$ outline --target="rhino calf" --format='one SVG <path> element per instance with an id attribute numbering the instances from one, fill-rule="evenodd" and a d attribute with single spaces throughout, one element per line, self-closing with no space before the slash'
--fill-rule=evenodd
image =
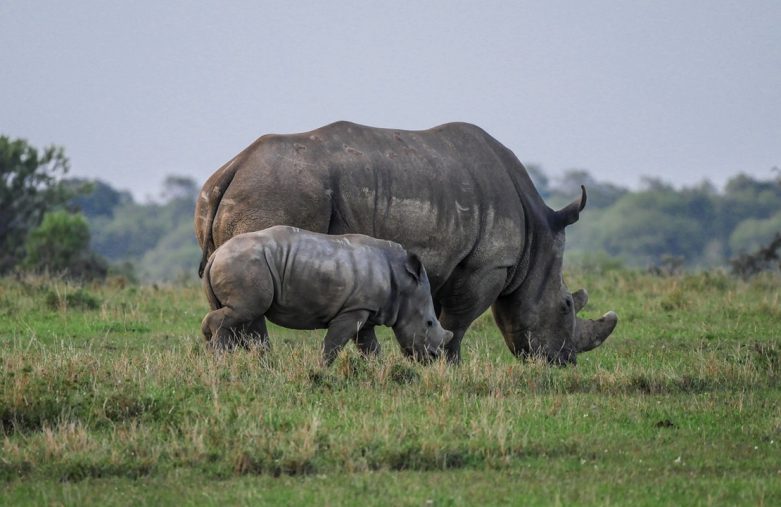
<path id="1" fill-rule="evenodd" d="M 434 358 L 452 337 L 452 333 L 443 329 L 436 317 L 428 277 L 418 257 L 405 251 L 399 244 L 358 234 L 335 236 L 310 232 L 287 226 L 275 226 L 264 230 L 237 235 L 218 248 L 209 259 L 204 271 L 203 284 L 211 309 L 202 321 L 202 331 L 209 345 L 218 349 L 231 348 L 248 337 L 265 347 L 269 346 L 265 318 L 280 326 L 296 329 L 327 329 L 322 351 L 322 363 L 329 365 L 349 339 L 354 339 L 360 351 L 367 356 L 378 353 L 380 347 L 373 330 L 376 325 L 391 326 L 404 354 L 424 360 Z"/>

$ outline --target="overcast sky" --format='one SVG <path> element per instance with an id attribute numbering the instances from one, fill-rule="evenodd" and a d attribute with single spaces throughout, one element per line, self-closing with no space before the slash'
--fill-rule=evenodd
<path id="1" fill-rule="evenodd" d="M 158 195 L 163 178 L 168 174 L 189 175 L 201 184 L 211 173 L 261 134 L 306 131 L 340 119 L 382 127 L 421 129 L 454 120 L 477 123 L 515 152 L 524 164 L 538 164 L 552 177 L 569 168 L 587 169 L 598 179 L 636 187 L 642 175 L 658 177 L 679 185 L 698 183 L 706 178 L 719 185 L 740 171 L 762 178 L 773 177 L 772 167 L 781 165 L 781 0 L 633 1 L 321 1 L 71 1 L 4 0 L 0 2 L 0 134 L 25 138 L 38 147 L 52 143 L 64 146 L 72 164 L 71 175 L 100 178 L 141 198 Z"/>

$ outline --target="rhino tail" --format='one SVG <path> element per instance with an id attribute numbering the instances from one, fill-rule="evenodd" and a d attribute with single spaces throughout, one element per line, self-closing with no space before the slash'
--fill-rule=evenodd
<path id="1" fill-rule="evenodd" d="M 231 183 L 238 169 L 237 156 L 233 159 L 221 170 L 219 175 L 212 188 L 208 190 L 207 203 L 207 217 L 203 224 L 204 229 L 203 233 L 202 256 L 199 267 L 198 274 L 202 279 L 209 256 L 216 250 L 213 237 L 213 225 L 216 214 L 225 191 Z"/>
<path id="2" fill-rule="evenodd" d="M 219 309 L 223 306 L 215 294 L 211 285 L 210 270 L 214 259 L 213 255 L 208 261 L 205 266 L 202 272 L 203 274 L 203 285 L 206 296 L 212 311 Z"/>
<path id="3" fill-rule="evenodd" d="M 199 266 L 198 273 L 199 277 L 203 278 L 204 273 L 210 253 L 214 251 L 215 247 L 214 246 L 212 230 L 212 226 L 215 214 L 216 206 L 210 206 L 208 212 L 205 228 L 206 228 L 203 245 L 202 246 L 202 257 Z"/>

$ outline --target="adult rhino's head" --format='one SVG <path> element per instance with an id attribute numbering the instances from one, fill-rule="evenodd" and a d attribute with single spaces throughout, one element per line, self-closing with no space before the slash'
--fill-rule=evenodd
<path id="1" fill-rule="evenodd" d="M 534 240 L 530 250 L 528 271 L 520 288 L 512 294 L 498 299 L 492 308 L 495 319 L 511 351 L 519 357 L 540 356 L 546 358 L 550 363 L 562 365 L 576 362 L 577 353 L 588 351 L 602 344 L 617 325 L 618 318 L 615 312 L 610 311 L 597 320 L 582 319 L 576 315 L 587 303 L 589 294 L 583 289 L 571 293 L 562 279 L 562 266 L 565 238 L 563 229 L 577 221 L 586 203 L 585 187 L 581 187 L 582 193 L 580 198 L 561 210 L 555 211 L 548 209 L 542 221 L 538 221 L 536 227 L 543 229 L 533 231 Z"/>
<path id="2" fill-rule="evenodd" d="M 588 351 L 602 344 L 611 333 L 617 324 L 618 318 L 614 311 L 610 311 L 597 320 L 582 319 L 575 314 L 585 306 L 588 296 L 583 288 L 571 294 L 561 280 L 558 295 L 553 297 L 547 296 L 542 298 L 532 311 L 532 317 L 527 325 L 517 330 L 508 345 L 515 354 L 524 357 L 542 356 L 550 363 L 560 365 L 575 364 L 578 353 Z"/>

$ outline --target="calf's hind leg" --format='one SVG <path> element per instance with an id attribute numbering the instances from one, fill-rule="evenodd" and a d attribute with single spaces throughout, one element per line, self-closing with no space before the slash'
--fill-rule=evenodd
<path id="1" fill-rule="evenodd" d="M 211 347 L 217 349 L 233 349 L 237 347 L 251 348 L 258 341 L 263 348 L 267 347 L 268 335 L 264 315 L 271 305 L 273 298 L 273 283 L 268 269 L 250 262 L 239 271 L 225 260 L 219 257 L 219 251 L 212 262 L 208 275 L 208 282 L 216 301 L 220 302 L 222 307 L 211 312 L 204 318 L 202 329 Z"/>
<path id="2" fill-rule="evenodd" d="M 216 350 L 229 350 L 234 348 L 237 343 L 236 334 L 249 324 L 247 320 L 230 307 L 224 307 L 208 313 L 203 319 L 201 329 L 209 347 Z"/>

